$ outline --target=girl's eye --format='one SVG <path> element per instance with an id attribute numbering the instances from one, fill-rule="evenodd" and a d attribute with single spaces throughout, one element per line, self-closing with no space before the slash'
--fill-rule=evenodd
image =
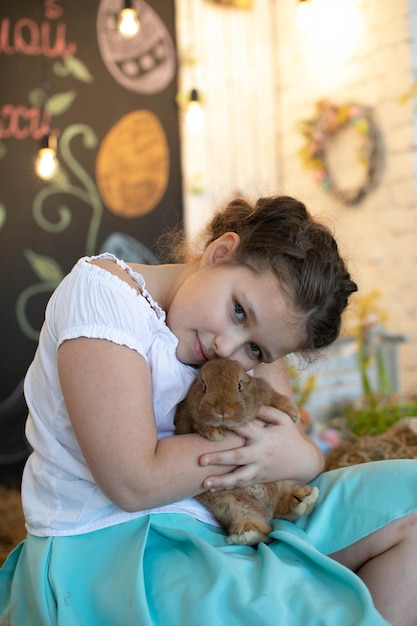
<path id="1" fill-rule="evenodd" d="M 245 318 L 245 312 L 242 306 L 236 301 L 235 301 L 234 305 L 235 313 L 239 321 L 243 321 Z"/>
<path id="2" fill-rule="evenodd" d="M 257 344 L 251 343 L 250 345 L 250 349 L 253 355 L 258 359 L 260 359 L 262 355 L 262 351 L 261 350 Z"/>

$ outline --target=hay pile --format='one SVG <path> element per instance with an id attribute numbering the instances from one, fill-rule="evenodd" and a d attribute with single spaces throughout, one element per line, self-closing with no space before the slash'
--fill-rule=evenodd
<path id="1" fill-rule="evenodd" d="M 396 459 L 417 458 L 417 418 L 406 418 L 400 420 L 393 426 L 385 432 L 376 436 L 367 435 L 363 436 L 356 436 L 349 434 L 344 434 L 340 445 L 329 453 L 326 459 L 325 470 L 329 470 L 361 463 L 390 459 Z"/>
<path id="2" fill-rule="evenodd" d="M 10 489 L 0 485 L 0 566 L 5 560 L 10 551 L 25 537 L 26 533 L 21 502 L 20 492 L 16 489 Z"/>

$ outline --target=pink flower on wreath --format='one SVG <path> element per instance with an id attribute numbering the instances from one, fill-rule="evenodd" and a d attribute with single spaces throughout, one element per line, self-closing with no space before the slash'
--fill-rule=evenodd
<path id="1" fill-rule="evenodd" d="M 350 116 L 352 119 L 356 118 L 361 117 L 361 113 L 359 108 L 356 106 L 352 106 L 350 109 Z"/>
<path id="2" fill-rule="evenodd" d="M 317 169 L 314 175 L 317 181 L 317 182 L 321 183 L 325 181 L 326 175 L 325 170 L 323 169 Z"/>

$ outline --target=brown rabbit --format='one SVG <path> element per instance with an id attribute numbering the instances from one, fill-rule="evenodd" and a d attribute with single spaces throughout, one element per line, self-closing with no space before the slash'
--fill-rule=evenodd
<path id="1" fill-rule="evenodd" d="M 298 410 L 287 397 L 278 393 L 263 379 L 253 377 L 246 373 L 238 362 L 224 359 L 215 359 L 204 364 L 197 377 L 191 385 L 187 395 L 177 408 L 175 419 L 176 433 L 181 434 L 195 432 L 211 440 L 217 440 L 223 438 L 225 430 L 240 426 L 256 418 L 259 408 L 263 405 L 269 405 L 288 413 L 295 423 L 299 420 Z M 318 497 L 318 489 L 303 485 L 297 485 L 294 481 L 282 480 L 216 492 L 205 492 L 195 497 L 208 508 L 229 533 L 228 543 L 255 545 L 262 541 L 268 542 L 268 536 L 272 529 L 269 523 L 273 516 L 293 521 L 310 512 L 314 506 Z"/>

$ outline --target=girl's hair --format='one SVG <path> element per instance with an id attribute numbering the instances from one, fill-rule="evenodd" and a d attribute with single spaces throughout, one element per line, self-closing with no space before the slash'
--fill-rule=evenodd
<path id="1" fill-rule="evenodd" d="M 286 196 L 259 198 L 254 206 L 243 199 L 235 199 L 228 204 L 225 209 L 216 213 L 204 232 L 206 246 L 229 230 L 239 234 L 240 242 L 229 262 L 238 265 L 244 265 L 259 273 L 268 270 L 272 270 L 289 296 L 296 310 L 303 318 L 304 336 L 300 351 L 313 351 L 329 345 L 337 338 L 341 327 L 341 315 L 347 305 L 350 294 L 357 291 L 357 286 L 352 280 L 344 262 L 340 256 L 335 238 L 328 228 L 314 219 L 308 212 L 304 204 L 294 198 Z"/>

